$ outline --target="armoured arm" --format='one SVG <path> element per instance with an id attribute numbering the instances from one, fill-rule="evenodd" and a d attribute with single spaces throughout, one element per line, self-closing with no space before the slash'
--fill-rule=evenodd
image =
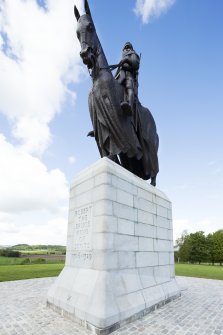
<path id="1" fill-rule="evenodd" d="M 124 70 L 131 71 L 137 71 L 139 69 L 140 61 L 139 56 L 135 53 L 131 53 L 133 54 L 128 55 L 122 59 L 121 64 L 121 65 Z"/>

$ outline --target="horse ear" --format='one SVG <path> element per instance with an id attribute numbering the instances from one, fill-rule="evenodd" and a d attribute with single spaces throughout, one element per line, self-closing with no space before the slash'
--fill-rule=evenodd
<path id="1" fill-rule="evenodd" d="M 74 13 L 77 20 L 78 21 L 80 17 L 79 11 L 78 10 L 76 6 L 74 6 Z"/>
<path id="2" fill-rule="evenodd" d="M 89 8 L 88 0 L 85 0 L 84 5 L 86 14 L 88 14 L 91 18 L 90 6 Z"/>

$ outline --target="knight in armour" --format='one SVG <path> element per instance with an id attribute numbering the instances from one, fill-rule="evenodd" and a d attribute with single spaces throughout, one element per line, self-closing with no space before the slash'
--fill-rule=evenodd
<path id="1" fill-rule="evenodd" d="M 130 42 L 126 42 L 123 48 L 122 53 L 122 59 L 119 64 L 119 67 L 115 76 L 119 83 L 125 87 L 125 100 L 121 104 L 122 109 L 128 114 L 132 115 L 135 109 L 135 105 L 138 95 L 138 72 L 140 64 L 140 58 L 133 48 L 133 46 Z"/>

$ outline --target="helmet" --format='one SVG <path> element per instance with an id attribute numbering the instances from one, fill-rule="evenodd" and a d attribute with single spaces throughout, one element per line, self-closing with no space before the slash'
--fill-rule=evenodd
<path id="1" fill-rule="evenodd" d="M 131 43 L 130 42 L 126 42 L 123 48 L 123 50 L 126 49 L 127 45 L 132 51 L 133 49 L 133 47 Z"/>

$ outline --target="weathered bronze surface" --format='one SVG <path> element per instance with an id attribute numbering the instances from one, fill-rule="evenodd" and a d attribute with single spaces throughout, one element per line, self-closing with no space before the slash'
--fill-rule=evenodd
<path id="1" fill-rule="evenodd" d="M 87 0 L 85 0 L 85 14 L 80 16 L 78 9 L 74 6 L 74 11 L 77 22 L 77 36 L 81 45 L 81 50 L 80 55 L 84 64 L 86 64 L 92 77 L 93 85 L 89 95 L 89 109 L 93 127 L 93 131 L 89 131 L 88 135 L 95 138 L 101 157 L 107 157 L 113 160 L 136 175 L 146 180 L 151 178 L 151 185 L 156 186 L 156 176 L 159 170 L 157 152 L 158 150 L 159 140 L 154 119 L 150 111 L 141 105 L 138 99 L 138 71 L 140 63 L 140 58 L 134 50 L 130 42 L 127 42 L 123 48 L 122 60 L 116 65 L 109 66 L 100 42 L 97 35 Z M 118 68 L 115 78 L 111 72 L 114 68 Z"/>

